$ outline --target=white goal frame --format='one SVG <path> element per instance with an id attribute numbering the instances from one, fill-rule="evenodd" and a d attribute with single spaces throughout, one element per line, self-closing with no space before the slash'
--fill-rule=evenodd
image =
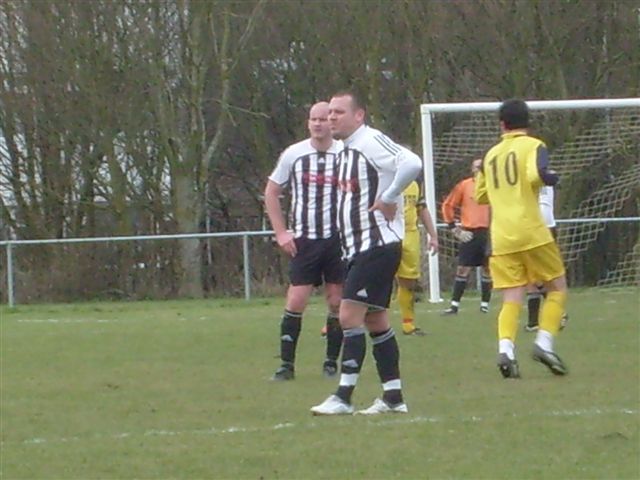
<path id="1" fill-rule="evenodd" d="M 468 113 L 481 112 L 497 112 L 502 102 L 477 102 L 475 103 L 440 103 L 424 104 L 420 105 L 421 113 L 421 122 L 423 149 L 423 162 L 426 202 L 434 223 L 436 218 L 435 183 L 433 148 L 432 113 L 449 113 L 464 112 Z M 552 100 L 526 102 L 530 110 L 571 110 L 640 107 L 640 98 L 620 98 L 617 99 Z M 439 255 L 428 255 L 429 267 L 429 301 L 433 303 L 441 302 L 439 271 Z"/>

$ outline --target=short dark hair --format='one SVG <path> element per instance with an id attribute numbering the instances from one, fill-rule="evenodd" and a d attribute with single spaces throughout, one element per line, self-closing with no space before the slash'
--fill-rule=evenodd
<path id="1" fill-rule="evenodd" d="M 366 111 L 366 105 L 364 101 L 362 96 L 356 90 L 352 89 L 345 89 L 339 91 L 332 95 L 332 97 L 337 97 L 350 96 L 352 99 L 352 103 L 355 109 L 361 109 Z"/>
<path id="2" fill-rule="evenodd" d="M 499 110 L 499 120 L 503 122 L 506 129 L 511 130 L 516 129 L 529 128 L 529 110 L 527 104 L 523 100 L 517 99 L 510 99 L 503 102 Z"/>

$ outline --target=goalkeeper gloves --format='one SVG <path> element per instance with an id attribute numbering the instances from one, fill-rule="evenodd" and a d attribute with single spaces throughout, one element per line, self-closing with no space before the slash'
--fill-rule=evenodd
<path id="1" fill-rule="evenodd" d="M 457 226 L 452 229 L 452 232 L 454 236 L 454 237 L 463 243 L 469 242 L 473 237 L 473 233 L 471 231 L 465 230 Z"/>

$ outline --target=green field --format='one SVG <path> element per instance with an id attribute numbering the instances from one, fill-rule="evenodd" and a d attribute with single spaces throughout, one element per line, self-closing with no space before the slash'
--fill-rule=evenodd
<path id="1" fill-rule="evenodd" d="M 555 377 L 528 357 L 533 334 L 521 332 L 518 341 L 522 380 L 503 380 L 495 366 L 495 301 L 490 317 L 476 312 L 477 300 L 465 297 L 462 313 L 457 318 L 439 317 L 436 305 L 418 303 L 418 323 L 429 333 L 426 337 L 400 337 L 401 365 L 409 416 L 313 418 L 308 409 L 333 391 L 337 382 L 320 376 L 324 343 L 319 334 L 324 312 L 320 299 L 315 299 L 306 316 L 300 342 L 296 381 L 276 384 L 268 380 L 278 364 L 278 327 L 282 299 L 153 302 L 23 306 L 12 311 L 1 309 L 1 475 L 2 479 L 229 478 L 271 479 L 282 478 L 480 478 L 495 479 L 640 478 L 640 307 L 637 290 L 574 292 L 569 300 L 570 323 L 556 344 L 572 373 L 564 378 Z M 368 357 L 353 400 L 357 408 L 367 407 L 380 391 L 369 345 Z"/>

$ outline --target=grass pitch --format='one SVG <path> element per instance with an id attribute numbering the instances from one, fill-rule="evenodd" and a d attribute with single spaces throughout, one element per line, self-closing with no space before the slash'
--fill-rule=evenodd
<path id="1" fill-rule="evenodd" d="M 410 413 L 403 416 L 318 418 L 310 416 L 308 409 L 334 391 L 337 382 L 320 376 L 324 344 L 319 334 L 325 312 L 320 299 L 315 299 L 304 318 L 295 382 L 274 383 L 267 380 L 278 365 L 278 326 L 283 304 L 280 298 L 248 302 L 225 300 L 26 306 L 1 313 L 1 446 L 0 471 L 2 479 L 223 478 L 275 479 L 280 478 L 485 478 L 489 479 L 596 478 L 640 478 L 640 307 L 637 289 L 620 291 L 594 290 L 571 293 L 569 300 L 570 324 L 557 340 L 557 350 L 569 365 L 570 375 L 559 379 L 528 358 L 533 334 L 521 332 L 517 340 L 522 380 L 502 380 L 495 365 L 497 300 L 489 317 L 477 311 L 478 300 L 467 296 L 457 317 L 439 317 L 439 306 L 418 303 L 418 324 L 428 332 L 427 337 L 399 337 L 403 382 Z M 368 356 L 353 400 L 357 408 L 367 407 L 380 391 L 369 344 Z"/>

